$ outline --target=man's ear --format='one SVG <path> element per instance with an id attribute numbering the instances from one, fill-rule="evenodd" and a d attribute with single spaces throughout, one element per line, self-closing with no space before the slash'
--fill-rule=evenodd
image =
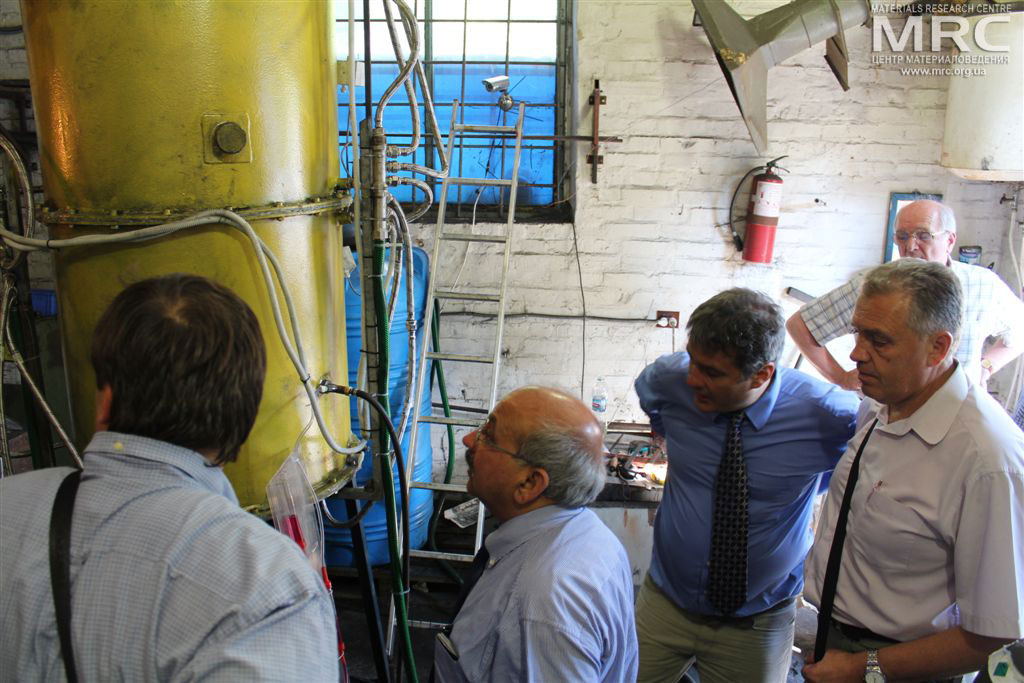
<path id="1" fill-rule="evenodd" d="M 96 431 L 107 431 L 110 423 L 113 394 L 110 385 L 107 385 L 97 390 L 95 396 L 95 423 Z"/>
<path id="2" fill-rule="evenodd" d="M 763 366 L 752 375 L 751 380 L 751 388 L 754 389 L 759 388 L 767 382 L 771 380 L 775 370 L 775 362 L 769 362 Z"/>
<path id="3" fill-rule="evenodd" d="M 950 258 L 952 257 L 953 248 L 956 241 L 957 237 L 956 233 L 952 232 L 947 232 L 946 236 L 947 242 L 947 257 Z"/>
<path id="4" fill-rule="evenodd" d="M 521 506 L 529 505 L 543 495 L 548 487 L 549 483 L 549 479 L 548 474 L 545 469 L 537 467 L 529 467 L 515 489 L 513 496 L 516 503 Z"/>
<path id="5" fill-rule="evenodd" d="M 942 331 L 933 335 L 927 359 L 927 363 L 929 367 L 933 367 L 939 364 L 950 355 L 952 347 L 953 341 L 952 335 L 947 331 Z"/>

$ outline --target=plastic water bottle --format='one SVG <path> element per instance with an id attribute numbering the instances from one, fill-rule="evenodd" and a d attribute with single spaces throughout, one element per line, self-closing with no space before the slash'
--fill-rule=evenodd
<path id="1" fill-rule="evenodd" d="M 591 408 L 595 415 L 602 424 L 606 423 L 608 403 L 608 390 L 605 384 L 603 377 L 597 377 L 592 391 Z"/>

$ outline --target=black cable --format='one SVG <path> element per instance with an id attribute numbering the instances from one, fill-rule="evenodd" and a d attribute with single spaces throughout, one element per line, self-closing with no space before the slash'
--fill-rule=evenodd
<path id="1" fill-rule="evenodd" d="M 402 578 L 403 588 L 407 593 L 409 588 L 410 554 L 410 511 L 408 486 L 406 480 L 404 458 L 400 442 L 393 424 L 387 412 L 376 398 L 364 391 L 355 388 L 334 384 L 326 381 L 321 383 L 320 390 L 325 393 L 337 393 L 347 395 L 353 395 L 369 403 L 381 418 L 387 430 L 394 449 L 396 466 L 398 472 L 403 524 L 402 533 L 403 546 L 402 555 Z M 391 463 L 383 463 L 389 467 Z M 379 454 L 383 458 L 384 453 Z"/>
<path id="2" fill-rule="evenodd" d="M 582 307 L 582 353 L 581 370 L 580 389 L 581 399 L 585 400 L 584 389 L 584 385 L 586 358 L 586 327 L 587 317 L 585 295 L 582 277 L 582 271 L 576 231 L 575 222 L 570 224 L 572 229 L 575 256 L 577 264 Z"/>
<path id="3" fill-rule="evenodd" d="M 410 536 L 410 528 L 411 524 L 410 513 L 409 494 L 405 471 L 404 458 L 400 441 L 388 413 L 374 397 L 366 392 L 352 387 L 351 394 L 369 403 L 379 415 L 386 427 L 394 449 L 396 466 L 398 472 L 403 520 L 403 530 L 402 576 L 404 589 L 409 591 L 410 553 L 411 549 Z"/>
<path id="4" fill-rule="evenodd" d="M 405 603 L 404 611 L 408 614 L 408 597 L 410 589 L 410 570 L 411 550 L 410 529 L 411 525 L 409 495 L 405 472 L 404 459 L 399 438 L 387 411 L 383 407 L 373 396 L 359 389 L 351 389 L 351 393 L 369 403 L 384 422 L 394 449 L 396 467 L 399 480 L 400 495 L 402 511 L 402 536 L 401 581 L 404 594 L 398 598 Z M 400 680 L 404 658 L 398 656 L 396 664 L 396 679 Z M 391 467 L 384 457 L 382 466 Z M 415 680 L 415 671 L 411 675 Z M 411 638 L 408 646 L 411 648 Z"/>
<path id="5" fill-rule="evenodd" d="M 373 506 L 375 501 L 370 498 L 359 510 L 355 516 L 344 520 L 339 520 L 333 517 L 327 505 L 326 500 L 321 500 L 321 512 L 325 519 L 332 528 L 349 529 L 359 524 Z"/>
<path id="6" fill-rule="evenodd" d="M 735 201 L 742 186 L 749 176 L 756 172 L 766 167 L 762 166 L 756 166 L 748 171 L 737 185 L 732 196 L 729 206 L 728 224 L 732 237 L 733 243 L 737 251 L 742 251 L 744 247 L 743 241 L 737 232 L 734 226 L 734 221 L 733 217 Z"/>

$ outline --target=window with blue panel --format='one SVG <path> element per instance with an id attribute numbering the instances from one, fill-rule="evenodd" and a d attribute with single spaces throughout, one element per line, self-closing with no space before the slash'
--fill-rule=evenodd
<path id="1" fill-rule="evenodd" d="M 455 99 L 463 104 L 454 111 L 459 123 L 481 125 L 515 125 L 519 103 L 526 103 L 518 178 L 516 221 L 569 220 L 572 212 L 567 201 L 566 170 L 562 144 L 551 138 L 564 134 L 564 98 L 567 61 L 563 52 L 568 35 L 566 0 L 416 0 L 407 0 L 416 12 L 421 33 L 421 52 L 443 143 L 447 144 Z M 480 178 L 512 178 L 514 162 L 514 138 L 474 134 L 457 137 L 451 163 L 453 176 Z M 357 121 L 363 120 L 367 95 L 373 105 L 399 72 L 380 0 L 372 0 L 370 7 L 371 88 L 356 87 Z M 447 218 L 451 220 L 484 220 L 504 219 L 509 203 L 509 187 L 449 186 Z M 406 146 L 411 142 L 412 119 L 404 85 L 397 90 L 384 111 L 383 122 L 389 144 Z M 415 84 L 422 140 L 414 158 L 408 156 L 397 159 L 440 169 L 440 159 L 428 131 L 419 83 Z M 348 95 L 339 93 L 339 115 L 342 175 L 350 175 Z M 487 92 L 482 80 L 507 75 L 509 79 L 508 93 L 515 103 L 508 113 L 497 106 L 501 92 Z M 347 1 L 339 3 L 336 36 L 339 59 L 348 56 Z M 423 190 L 402 184 L 389 190 L 409 207 L 424 201 Z M 355 43 L 356 60 L 366 60 L 362 23 L 358 22 Z M 442 182 L 420 174 L 401 172 L 433 185 L 436 206 Z M 356 22 L 363 21 L 362 0 L 356 2 Z M 403 32 L 399 33 L 404 56 L 408 52 Z"/>

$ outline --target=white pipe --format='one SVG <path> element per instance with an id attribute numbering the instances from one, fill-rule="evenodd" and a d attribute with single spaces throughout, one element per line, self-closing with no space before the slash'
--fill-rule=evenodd
<path id="1" fill-rule="evenodd" d="M 1015 244 L 1015 228 L 1019 227 L 1019 218 L 1021 217 L 1020 206 L 1024 196 L 1024 184 L 1019 184 L 1017 188 L 1014 197 L 1008 229 L 1008 246 L 1015 276 L 1017 280 L 1016 294 L 1020 298 L 1024 293 L 1024 275 L 1020 255 Z M 1015 362 L 1012 379 L 1004 403 L 1004 408 L 1011 413 L 1015 410 L 1020 393 L 1024 388 L 1024 356 L 1018 356 Z M 1020 252 L 1024 254 L 1024 230 L 1021 230 L 1020 241 Z"/>

